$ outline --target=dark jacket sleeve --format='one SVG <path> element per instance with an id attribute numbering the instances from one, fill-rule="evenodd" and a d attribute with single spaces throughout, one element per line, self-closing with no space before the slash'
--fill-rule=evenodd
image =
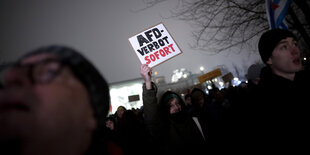
<path id="1" fill-rule="evenodd" d="M 157 88 L 155 84 L 153 82 L 152 84 L 152 88 L 151 90 L 147 90 L 145 84 L 143 84 L 143 104 L 145 119 L 146 124 L 151 133 L 152 136 L 155 137 L 159 137 L 160 131 L 159 131 L 161 127 L 160 121 L 159 110 L 158 100 L 156 94 L 157 96 Z"/>

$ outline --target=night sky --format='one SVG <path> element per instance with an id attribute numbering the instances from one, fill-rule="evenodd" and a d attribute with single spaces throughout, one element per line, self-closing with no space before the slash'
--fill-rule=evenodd
<path id="1" fill-rule="evenodd" d="M 210 55 L 205 51 L 194 50 L 190 46 L 194 41 L 192 35 L 193 25 L 189 22 L 179 20 L 175 18 L 169 18 L 173 9 L 177 7 L 178 0 L 171 0 L 159 4 L 151 8 L 145 10 L 137 11 L 146 7 L 142 0 L 71 0 L 55 0 L 51 1 L 33 0 L 22 1 L 18 0 L 2 0 L 0 3 L 0 62 L 14 60 L 26 52 L 45 45 L 58 44 L 72 47 L 81 52 L 97 66 L 100 71 L 109 83 L 119 82 L 132 79 L 140 78 L 139 68 L 141 63 L 129 43 L 128 38 L 144 30 L 161 22 L 165 24 L 166 27 L 174 39 L 178 44 L 183 53 L 153 68 L 153 71 L 157 71 L 159 76 L 165 76 L 169 84 L 172 73 L 175 69 L 185 68 L 193 73 L 200 73 L 199 67 L 203 66 L 206 72 L 210 71 L 221 65 L 225 67 L 236 76 L 235 68 L 238 68 L 239 74 L 243 77 L 250 65 L 260 60 L 258 53 L 250 55 L 248 53 L 228 52 L 215 55 Z"/>

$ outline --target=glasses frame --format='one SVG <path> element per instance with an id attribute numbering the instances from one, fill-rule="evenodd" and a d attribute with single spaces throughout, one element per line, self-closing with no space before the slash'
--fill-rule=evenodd
<path id="1" fill-rule="evenodd" d="M 7 63 L 0 65 L 0 74 L 1 78 L 0 81 L 2 86 L 5 86 L 6 84 L 6 80 L 5 78 L 6 74 L 12 70 L 18 69 L 23 71 L 27 77 L 31 82 L 31 84 L 35 85 L 36 84 L 46 84 L 50 82 L 56 77 L 57 77 L 64 67 L 65 65 L 66 64 L 58 59 L 53 58 L 49 58 L 34 63 L 24 64 L 23 64 L 20 62 Z M 47 68 L 49 64 L 54 63 L 56 62 L 58 66 L 53 72 L 50 76 L 46 75 L 47 74 L 49 73 L 49 68 Z M 48 78 L 44 79 L 43 80 L 43 76 L 48 76 Z M 39 73 L 35 71 L 44 71 L 40 73 Z M 38 73 L 37 75 L 34 73 Z M 44 68 L 39 68 L 42 67 Z"/>

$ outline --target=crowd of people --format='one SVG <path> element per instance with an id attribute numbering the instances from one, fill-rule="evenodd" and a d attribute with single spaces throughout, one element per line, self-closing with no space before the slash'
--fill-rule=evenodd
<path id="1" fill-rule="evenodd" d="M 193 88 L 183 99 L 177 92 L 167 91 L 160 96 L 157 95 L 157 86 L 152 81 L 152 69 L 145 64 L 141 64 L 140 75 L 144 79 L 143 90 L 143 106 L 139 109 L 127 109 L 120 105 L 114 114 L 108 115 L 110 103 L 109 87 L 105 79 L 87 58 L 74 49 L 63 46 L 52 46 L 42 47 L 28 53 L 20 58 L 16 63 L 1 65 L 0 106 L 0 154 L 11 154 L 34 155 L 49 154 L 53 155 L 67 154 L 113 154 L 117 155 L 138 154 L 213 154 L 236 153 L 242 154 L 267 153 L 282 153 L 307 154 L 309 145 L 309 119 L 307 91 L 310 87 L 310 75 L 308 70 L 303 69 L 300 50 L 296 38 L 291 31 L 279 29 L 265 31 L 259 40 L 258 49 L 265 66 L 250 66 L 249 73 L 254 67 L 256 76 L 249 77 L 249 83 L 221 89 L 214 87 L 207 93 L 199 88 Z"/>

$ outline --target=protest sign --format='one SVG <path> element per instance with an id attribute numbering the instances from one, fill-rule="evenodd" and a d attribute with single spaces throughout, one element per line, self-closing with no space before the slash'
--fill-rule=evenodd
<path id="1" fill-rule="evenodd" d="M 202 83 L 206 81 L 211 80 L 214 78 L 222 75 L 222 73 L 220 69 L 221 68 L 218 68 L 214 70 L 202 75 L 198 77 L 199 82 Z"/>
<path id="2" fill-rule="evenodd" d="M 138 95 L 134 95 L 128 96 L 128 101 L 130 102 L 139 101 L 140 100 L 139 93 Z"/>
<path id="3" fill-rule="evenodd" d="M 226 74 L 227 75 L 222 76 L 222 81 L 223 79 L 224 83 L 231 82 L 232 81 L 234 77 L 232 73 L 230 72 Z"/>
<path id="4" fill-rule="evenodd" d="M 133 48 L 133 49 L 135 53 L 138 57 L 141 63 L 142 64 L 146 64 L 151 68 L 164 62 L 182 53 L 182 52 L 170 34 L 162 23 L 159 24 L 133 36 L 128 39 Z"/>

